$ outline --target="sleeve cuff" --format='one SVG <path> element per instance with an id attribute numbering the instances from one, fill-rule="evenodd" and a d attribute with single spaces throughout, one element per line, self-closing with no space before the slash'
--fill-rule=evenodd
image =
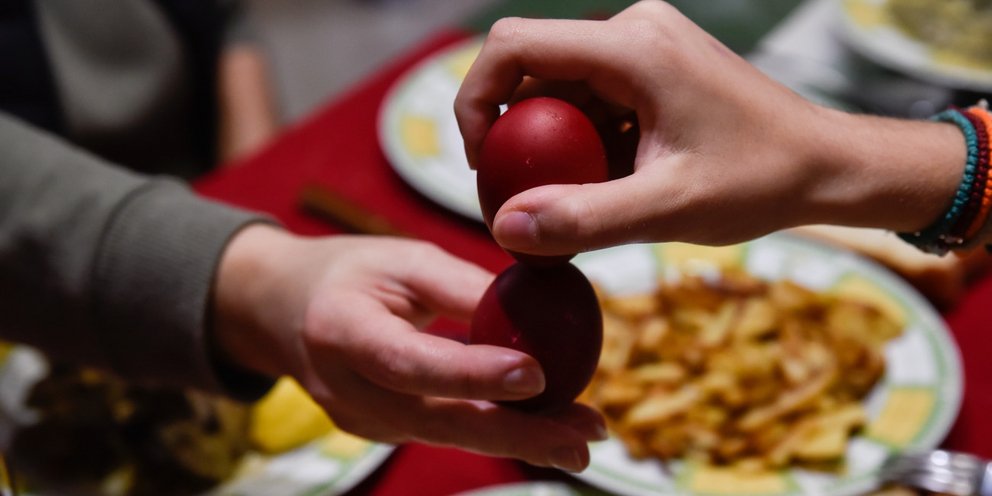
<path id="1" fill-rule="evenodd" d="M 246 401 L 257 399 L 272 385 L 273 379 L 238 369 L 214 359 L 208 338 L 210 296 L 217 265 L 230 238 L 243 227 L 254 222 L 271 222 L 269 218 L 213 202 L 195 195 L 179 181 L 156 179 L 133 191 L 117 210 L 103 235 L 94 270 L 95 305 L 99 335 L 114 370 L 129 379 L 218 392 Z"/>

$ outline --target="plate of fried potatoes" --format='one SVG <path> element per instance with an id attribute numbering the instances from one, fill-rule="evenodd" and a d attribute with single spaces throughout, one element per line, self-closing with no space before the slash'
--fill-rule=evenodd
<path id="1" fill-rule="evenodd" d="M 954 422 L 960 405 L 962 382 L 959 351 L 939 313 L 907 283 L 880 266 L 857 255 L 794 236 L 777 234 L 739 245 L 706 247 L 677 243 L 631 245 L 578 255 L 574 261 L 596 286 L 604 312 L 604 345 L 596 375 L 579 400 L 603 411 L 611 434 L 608 440 L 591 445 L 591 464 L 578 478 L 597 487 L 622 495 L 681 494 L 792 496 L 817 494 L 848 495 L 867 493 L 878 485 L 877 470 L 892 452 L 930 448 L 940 443 Z"/>

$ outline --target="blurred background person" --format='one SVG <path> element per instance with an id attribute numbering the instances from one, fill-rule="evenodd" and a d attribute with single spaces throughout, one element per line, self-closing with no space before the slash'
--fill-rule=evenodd
<path id="1" fill-rule="evenodd" d="M 276 132 L 279 122 L 264 55 L 255 39 L 243 7 L 235 1 L 159 0 L 101 0 L 93 3 L 58 0 L 11 0 L 0 5 L 0 45 L 5 46 L 5 61 L 0 66 L 0 110 L 64 138 L 112 162 L 146 173 L 166 173 L 188 179 L 257 148 Z"/>

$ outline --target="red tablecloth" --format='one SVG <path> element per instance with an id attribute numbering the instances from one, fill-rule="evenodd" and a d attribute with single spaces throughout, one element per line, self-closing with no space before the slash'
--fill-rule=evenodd
<path id="1" fill-rule="evenodd" d="M 341 232 L 333 225 L 309 216 L 299 208 L 297 196 L 305 185 L 316 182 L 389 219 L 399 229 L 436 243 L 456 255 L 474 261 L 497 273 L 511 260 L 495 245 L 482 225 L 457 216 L 420 196 L 394 173 L 379 146 L 376 130 L 379 106 L 391 84 L 420 59 L 470 35 L 466 32 L 454 29 L 434 35 L 411 49 L 406 55 L 372 75 L 303 122 L 293 127 L 266 149 L 235 167 L 227 168 L 198 181 L 195 186 L 205 196 L 274 215 L 290 229 L 301 234 L 320 235 Z M 354 490 L 354 494 L 387 495 L 446 495 L 478 487 L 524 480 L 565 478 L 556 471 L 533 468 L 512 460 L 491 458 L 453 450 L 414 444 L 400 447 L 376 473 Z M 962 351 L 965 379 L 965 392 L 961 413 L 945 445 L 992 458 L 992 423 L 984 417 L 992 412 L 992 341 L 985 336 L 988 330 L 986 313 L 992 305 L 992 276 L 976 282 L 964 300 L 945 316 Z"/>

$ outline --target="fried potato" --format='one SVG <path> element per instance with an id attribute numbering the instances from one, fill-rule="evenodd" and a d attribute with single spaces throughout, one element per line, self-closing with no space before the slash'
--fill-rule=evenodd
<path id="1" fill-rule="evenodd" d="M 675 282 L 660 281 L 656 292 L 632 296 L 615 296 L 599 293 L 604 311 L 604 347 L 598 371 L 581 399 L 603 410 L 610 426 L 635 458 L 682 458 L 753 472 L 800 464 L 819 467 L 842 458 L 850 437 L 866 424 L 867 417 L 861 402 L 885 371 L 883 345 L 902 332 L 902 325 L 871 304 L 809 289 L 789 281 L 766 282 L 738 270 L 725 270 L 717 277 L 687 276 Z"/>

